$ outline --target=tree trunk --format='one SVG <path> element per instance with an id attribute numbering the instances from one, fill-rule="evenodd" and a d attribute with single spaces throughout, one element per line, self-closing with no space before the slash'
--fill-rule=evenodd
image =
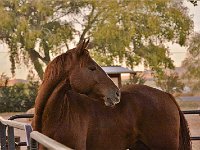
<path id="1" fill-rule="evenodd" d="M 39 61 L 39 57 L 38 59 L 37 55 L 34 54 L 36 54 L 34 50 L 30 50 L 28 51 L 32 62 L 37 73 L 40 79 L 42 80 L 43 78 L 44 71 L 43 70 L 42 65 Z"/>

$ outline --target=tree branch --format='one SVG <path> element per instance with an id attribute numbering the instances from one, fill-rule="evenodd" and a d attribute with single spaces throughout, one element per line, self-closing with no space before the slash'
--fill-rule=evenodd
<path id="1" fill-rule="evenodd" d="M 39 54 L 39 53 L 32 49 L 32 50 L 27 51 L 29 52 L 29 55 L 33 64 L 36 71 L 37 71 L 38 75 L 42 81 L 44 72 L 41 64 L 38 59 L 38 58 L 42 58 Z"/>
<path id="2" fill-rule="evenodd" d="M 101 13 L 102 12 L 97 13 L 94 17 L 95 6 L 92 5 L 92 9 L 89 15 L 88 16 L 88 20 L 87 24 L 84 29 L 80 37 L 80 41 L 79 42 L 83 40 L 85 37 L 85 36 L 90 29 L 91 29 L 92 25 L 97 19 Z"/>
<path id="3" fill-rule="evenodd" d="M 38 52 L 33 49 L 29 49 L 31 50 L 28 50 L 30 56 L 31 55 L 33 60 L 38 59 L 38 58 L 42 60 L 45 64 L 50 61 L 50 58 L 48 53 L 47 55 L 44 51 L 45 54 L 45 57 L 42 57 Z"/>

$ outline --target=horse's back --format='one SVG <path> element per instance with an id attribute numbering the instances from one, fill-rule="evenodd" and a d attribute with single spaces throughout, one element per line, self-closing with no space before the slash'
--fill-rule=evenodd
<path id="1" fill-rule="evenodd" d="M 128 85 L 124 86 L 121 88 L 121 92 L 126 93 L 140 93 L 145 95 L 149 97 L 152 97 L 164 95 L 168 95 L 169 94 L 158 89 L 145 85 L 135 84 L 131 84 L 133 85 Z"/>
<path id="2" fill-rule="evenodd" d="M 131 105 L 135 105 L 134 108 L 136 108 L 135 119 L 137 119 L 138 130 L 138 134 L 139 140 L 143 141 L 146 145 L 150 145 L 150 147 L 155 149 L 159 147 L 160 148 L 167 149 L 175 149 L 179 146 L 176 144 L 180 142 L 178 140 L 179 135 L 180 121 L 179 110 L 176 104 L 170 95 L 167 93 L 151 87 L 144 85 L 128 85 L 130 86 L 126 86 L 121 89 L 122 95 L 122 103 L 126 103 Z M 169 148 L 166 147 L 168 144 Z"/>
<path id="3" fill-rule="evenodd" d="M 150 109 L 153 111 L 159 111 L 161 110 L 167 112 L 171 111 L 169 112 L 177 113 L 177 115 L 179 111 L 177 107 L 178 107 L 172 96 L 168 93 L 162 91 L 145 85 L 130 85 L 122 87 L 121 91 L 122 93 L 122 101 L 132 101 L 137 102 L 137 104 L 142 106 L 142 108 L 149 109 Z"/>
<path id="4" fill-rule="evenodd" d="M 137 105 L 138 112 L 142 113 L 146 113 L 144 117 L 150 116 L 149 117 L 158 119 L 158 118 L 155 117 L 163 117 L 159 119 L 163 119 L 164 119 L 172 121 L 174 118 L 175 120 L 179 119 L 179 109 L 176 103 L 173 98 L 170 94 L 154 88 L 144 85 L 128 85 L 130 86 L 126 86 L 121 89 L 122 95 L 122 103 L 125 103 L 133 105 Z"/>

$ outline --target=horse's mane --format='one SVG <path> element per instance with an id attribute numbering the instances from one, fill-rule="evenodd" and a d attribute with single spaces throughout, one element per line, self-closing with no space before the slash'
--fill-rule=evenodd
<path id="1" fill-rule="evenodd" d="M 74 49 L 71 49 L 69 50 L 65 53 L 62 54 L 58 56 L 52 61 L 49 63 L 45 71 L 44 76 L 43 82 L 47 81 L 48 80 L 52 80 L 63 75 L 65 70 L 64 67 L 70 66 L 71 64 L 72 57 L 72 53 L 75 53 Z M 88 50 L 85 49 L 84 52 L 85 53 L 81 55 L 84 56 L 85 56 L 80 63 L 80 66 L 83 62 L 87 62 L 87 61 L 90 57 Z"/>
<path id="2" fill-rule="evenodd" d="M 66 69 L 64 68 L 68 67 L 66 65 L 70 66 L 71 54 L 71 52 L 67 52 L 58 56 L 52 61 L 49 63 L 45 71 L 43 81 L 40 87 L 39 88 L 38 94 L 35 101 L 35 115 L 33 120 L 32 125 L 35 130 L 40 131 L 41 129 L 41 122 L 40 122 L 42 117 L 43 111 L 44 108 L 48 99 L 52 92 L 55 88 L 59 82 L 60 82 L 68 77 L 68 73 L 66 72 L 65 74 Z"/>
<path id="3" fill-rule="evenodd" d="M 44 76 L 43 82 L 46 82 L 48 80 L 52 80 L 56 78 L 61 76 L 64 72 L 65 71 L 64 67 L 68 67 L 66 65 L 70 66 L 70 62 L 71 58 L 70 55 L 71 57 L 71 52 L 66 51 L 68 52 L 62 54 L 58 56 L 52 61 L 49 63 L 45 71 Z"/>

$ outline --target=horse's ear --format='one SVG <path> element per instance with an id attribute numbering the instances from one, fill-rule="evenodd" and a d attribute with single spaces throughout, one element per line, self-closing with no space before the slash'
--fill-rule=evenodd
<path id="1" fill-rule="evenodd" d="M 76 49 L 77 49 L 77 52 L 79 56 L 83 55 L 83 54 L 89 43 L 89 38 L 86 42 L 85 38 L 83 41 L 79 43 Z"/>
<path id="2" fill-rule="evenodd" d="M 90 39 L 89 41 L 89 39 L 85 42 L 84 49 L 88 49 L 87 48 L 89 44 Z"/>

